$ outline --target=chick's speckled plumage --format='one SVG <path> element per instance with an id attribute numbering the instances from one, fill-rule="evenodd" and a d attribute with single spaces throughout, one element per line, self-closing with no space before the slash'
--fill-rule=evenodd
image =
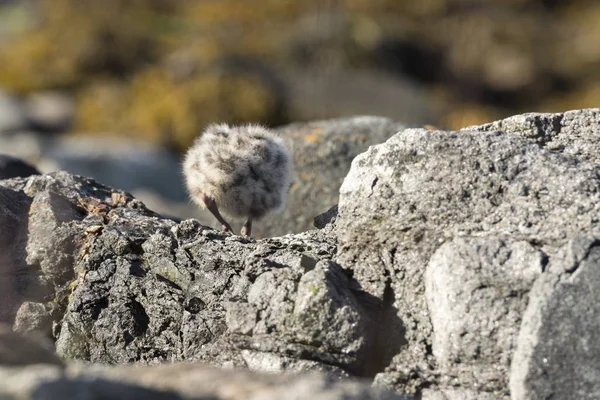
<path id="1" fill-rule="evenodd" d="M 228 215 L 235 217 L 260 218 L 270 211 L 281 208 L 285 203 L 291 172 L 291 158 L 287 148 L 281 139 L 265 128 L 255 125 L 248 125 L 237 127 L 230 127 L 225 124 L 217 124 L 208 126 L 203 134 L 196 140 L 185 156 L 183 171 L 188 189 L 194 202 L 204 208 L 203 195 L 214 200 L 219 209 Z"/>

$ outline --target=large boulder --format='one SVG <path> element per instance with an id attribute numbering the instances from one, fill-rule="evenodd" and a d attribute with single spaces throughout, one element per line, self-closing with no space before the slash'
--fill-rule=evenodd
<path id="1" fill-rule="evenodd" d="M 572 295 L 575 312 L 563 326 L 561 314 L 546 308 L 545 304 L 562 304 L 562 290 L 531 289 L 552 278 L 548 274 L 548 260 L 554 260 L 569 269 L 555 254 L 572 239 L 582 234 L 597 234 L 600 217 L 600 177 L 593 155 L 593 137 L 600 135 L 599 110 L 584 110 L 560 115 L 529 115 L 457 132 L 429 131 L 422 129 L 408 129 L 357 157 L 340 190 L 339 212 L 335 220 L 338 243 L 337 261 L 352 272 L 363 290 L 395 308 L 403 329 L 396 354 L 386 371 L 377 375 L 375 382 L 405 392 L 452 398 L 470 398 L 469 391 L 494 398 L 504 398 L 509 395 L 509 378 L 520 391 L 512 393 L 513 398 L 541 398 L 532 387 L 550 387 L 556 393 L 573 393 L 585 386 L 594 398 L 599 374 L 590 372 L 584 386 L 567 377 L 551 381 L 578 359 L 578 370 L 597 371 L 597 362 L 569 332 L 584 330 L 588 350 L 598 347 L 595 322 L 584 322 L 600 317 L 595 307 L 581 308 L 588 298 L 585 291 Z M 543 148 L 531 133 L 532 122 L 558 119 L 561 123 L 541 124 L 546 133 L 565 144 L 556 148 Z M 535 351 L 556 351 L 558 342 L 568 344 L 572 352 L 563 364 L 559 354 L 548 371 L 536 367 L 544 358 Z M 519 368 L 510 366 L 518 346 L 522 357 Z M 559 133 L 580 132 L 583 143 Z M 600 290 L 595 279 L 587 278 L 592 291 Z M 589 260 L 586 274 L 594 274 L 594 261 Z M 541 327 L 528 318 L 545 321 Z M 537 302 L 541 302 L 534 312 L 528 310 Z M 524 121 L 524 126 L 515 125 L 514 121 Z M 544 339 L 557 338 L 549 345 Z M 580 317 L 587 311 L 588 319 Z M 506 131 L 493 130 L 502 126 Z"/>
<path id="2" fill-rule="evenodd" d="M 431 342 L 432 354 L 446 380 L 461 379 L 467 374 L 476 382 L 496 383 L 502 386 L 507 375 L 520 327 L 521 317 L 527 305 L 528 293 L 535 280 L 541 275 L 546 261 L 542 253 L 525 240 L 503 239 L 499 237 L 458 237 L 442 245 L 431 257 L 424 276 L 425 296 L 433 327 Z M 483 338 L 487 346 L 481 346 Z"/>
<path id="3" fill-rule="evenodd" d="M 155 363 L 163 361 L 201 361 L 220 366 L 248 367 L 258 371 L 308 370 L 327 371 L 338 376 L 373 376 L 382 369 L 378 339 L 383 333 L 378 325 L 384 310 L 381 302 L 359 289 L 353 277 L 332 261 L 335 254 L 335 239 L 319 231 L 259 241 L 219 232 L 190 219 L 179 223 L 156 215 L 127 193 L 104 186 L 90 179 L 59 172 L 52 174 L 0 181 L 0 189 L 31 203 L 26 212 L 27 241 L 18 255 L 28 270 L 38 278 L 20 292 L 20 302 L 13 329 L 25 332 L 41 329 L 55 337 L 58 354 L 64 358 L 106 363 Z"/>
<path id="4" fill-rule="evenodd" d="M 29 178 L 18 178 L 0 181 L 0 221 L 3 228 L 0 240 L 3 251 L 0 266 L 3 302 L 0 307 L 0 314 L 2 321 L 14 324 L 15 329 L 22 331 L 37 330 L 51 337 L 53 322 L 62 316 L 66 300 L 70 292 L 68 285 L 73 280 L 74 274 L 73 266 L 86 233 L 77 228 L 86 211 L 85 207 L 86 201 L 96 196 L 103 198 L 112 194 L 125 196 L 125 192 L 110 189 L 98 184 L 89 192 L 85 192 L 85 184 L 92 181 L 85 178 L 79 178 L 63 173 L 58 173 L 54 176 L 35 175 Z"/>

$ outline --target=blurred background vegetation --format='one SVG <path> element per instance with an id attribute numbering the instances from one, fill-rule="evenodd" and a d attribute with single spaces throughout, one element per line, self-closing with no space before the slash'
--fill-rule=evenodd
<path id="1" fill-rule="evenodd" d="M 23 98 L 39 91 L 66 94 L 74 103 L 73 119 L 67 130 L 77 134 L 84 132 L 132 136 L 182 151 L 206 124 L 215 121 L 254 121 L 274 125 L 301 120 L 363 113 L 380 114 L 407 122 L 455 128 L 486 122 L 521 112 L 553 111 L 600 106 L 600 0 L 177 0 L 0 0 L 0 89 Z"/>

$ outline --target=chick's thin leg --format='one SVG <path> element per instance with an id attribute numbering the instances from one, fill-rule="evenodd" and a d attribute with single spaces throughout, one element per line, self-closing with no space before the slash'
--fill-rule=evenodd
<path id="1" fill-rule="evenodd" d="M 202 199 L 207 208 L 215 217 L 222 226 L 223 231 L 233 233 L 232 229 L 228 222 L 222 217 L 219 211 L 215 200 L 203 194 Z"/>
<path id="2" fill-rule="evenodd" d="M 245 236 L 249 236 L 251 235 L 252 225 L 252 220 L 253 219 L 249 218 L 248 219 L 242 228 L 241 233 L 241 235 Z"/>

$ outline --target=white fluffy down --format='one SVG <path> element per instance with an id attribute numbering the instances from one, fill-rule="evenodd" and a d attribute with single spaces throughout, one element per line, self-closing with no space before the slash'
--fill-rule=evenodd
<path id="1" fill-rule="evenodd" d="M 292 165 L 290 153 L 281 139 L 266 128 L 255 125 L 247 125 L 236 127 L 231 127 L 225 124 L 214 124 L 207 127 L 201 136 L 194 143 L 185 156 L 183 171 L 189 193 L 194 202 L 203 208 L 202 194 L 209 196 L 215 200 L 220 211 L 234 217 L 259 218 L 270 211 L 279 209 L 284 206 L 290 182 Z"/>

